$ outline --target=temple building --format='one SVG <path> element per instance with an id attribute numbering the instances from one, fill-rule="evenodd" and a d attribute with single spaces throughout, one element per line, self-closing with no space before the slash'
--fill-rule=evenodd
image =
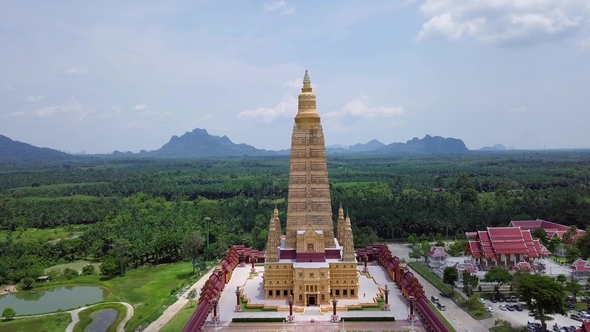
<path id="1" fill-rule="evenodd" d="M 291 145 L 287 216 L 285 236 L 282 235 L 278 211 L 276 207 L 270 221 L 265 259 L 264 286 L 266 299 L 287 299 L 292 295 L 295 304 L 304 306 L 324 304 L 328 304 L 331 298 L 358 298 L 359 280 L 350 218 L 344 215 L 342 206 L 338 210 L 337 231 L 335 236 L 329 187 L 324 137 L 319 114 L 316 110 L 316 97 L 313 91 L 307 70 L 304 75 L 302 92 L 298 98 L 298 109 L 293 130 Z"/>

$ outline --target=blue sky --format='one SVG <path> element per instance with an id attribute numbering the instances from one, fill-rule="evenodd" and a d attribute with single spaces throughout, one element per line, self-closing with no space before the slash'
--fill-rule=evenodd
<path id="1" fill-rule="evenodd" d="M 404 141 L 427 134 L 461 138 L 470 149 L 498 143 L 521 149 L 556 148 L 590 148 L 590 3 L 586 0 L 466 0 L 336 1 L 105 1 L 97 2 L 4 0 L 0 4 L 0 134 L 35 145 L 68 151 L 96 153 L 158 149 L 173 136 L 201 127 L 216 135 L 226 135 L 235 142 L 268 149 L 288 149 L 297 99 L 305 68 L 309 71 L 322 121 L 327 144 L 352 144 L 377 139 L 385 143 Z"/>

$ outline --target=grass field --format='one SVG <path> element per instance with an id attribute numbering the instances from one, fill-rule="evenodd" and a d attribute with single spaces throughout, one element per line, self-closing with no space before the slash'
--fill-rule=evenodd
<path id="1" fill-rule="evenodd" d="M 92 322 L 91 314 L 98 311 L 111 308 L 117 310 L 118 313 L 117 318 L 107 331 L 110 332 L 115 332 L 118 325 L 123 319 L 126 315 L 127 309 L 124 305 L 116 303 L 109 303 L 105 304 L 97 305 L 82 311 L 79 314 L 80 320 L 74 327 L 74 332 L 84 332 L 86 327 Z"/>
<path id="2" fill-rule="evenodd" d="M 66 268 L 74 269 L 78 271 L 79 272 L 81 272 L 83 267 L 89 264 L 94 265 L 95 267 L 95 271 L 100 271 L 99 268 L 101 264 L 83 260 L 79 261 L 73 262 L 72 263 L 62 264 L 56 265 L 49 267 L 44 270 L 45 272 L 46 273 L 52 270 L 58 269 L 58 270 L 62 271 Z"/>
<path id="3" fill-rule="evenodd" d="M 489 331 L 496 332 L 518 332 L 520 331 L 511 327 L 507 327 L 499 326 L 498 327 L 494 327 L 489 330 Z"/>
<path id="4" fill-rule="evenodd" d="M 140 325 L 145 325 L 157 319 L 167 307 L 176 301 L 177 297 L 171 294 L 172 290 L 177 290 L 184 284 L 195 282 L 196 280 L 188 281 L 193 267 L 187 263 L 178 263 L 138 269 L 128 271 L 125 276 L 104 280 L 99 275 L 87 276 L 82 276 L 69 280 L 48 281 L 44 286 L 69 285 L 98 285 L 106 287 L 112 292 L 102 302 L 115 302 L 120 301 L 129 303 L 135 307 L 135 315 L 126 325 L 126 330 L 134 330 Z"/>
<path id="5" fill-rule="evenodd" d="M 15 319 L 7 322 L 2 320 L 0 322 L 0 331 L 5 332 L 33 332 L 31 331 L 40 332 L 63 332 L 71 321 L 71 317 L 70 314 L 65 313 L 63 314 L 58 314 L 49 316 L 30 318 Z"/>
<path id="6" fill-rule="evenodd" d="M 164 327 L 159 332 L 173 332 L 182 331 L 182 330 L 196 309 L 197 307 L 197 300 L 191 304 L 190 302 L 185 305 Z"/>
<path id="7" fill-rule="evenodd" d="M 12 232 L 12 237 L 14 241 L 39 241 L 43 242 L 54 241 L 65 238 L 70 238 L 73 236 L 81 234 L 82 230 L 85 226 L 73 226 L 68 226 L 48 229 L 28 228 L 25 230 L 19 230 Z M 5 241 L 9 231 L 5 230 L 0 230 L 0 241 Z"/>

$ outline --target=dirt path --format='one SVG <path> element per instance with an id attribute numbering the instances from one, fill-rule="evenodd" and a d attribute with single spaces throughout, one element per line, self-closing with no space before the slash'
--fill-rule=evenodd
<path id="1" fill-rule="evenodd" d="M 17 292 L 16 285 L 8 285 L 1 289 L 0 290 L 0 295 L 2 295 L 9 294 Z"/>
<path id="2" fill-rule="evenodd" d="M 147 332 L 155 332 L 159 331 L 188 303 L 188 299 L 185 298 L 184 294 L 187 294 L 191 289 L 195 289 L 199 292 L 212 273 L 214 269 L 211 269 L 205 274 L 184 293 L 175 303 L 168 307 L 160 317 L 155 321 L 150 324 L 147 328 L 142 331 Z"/>

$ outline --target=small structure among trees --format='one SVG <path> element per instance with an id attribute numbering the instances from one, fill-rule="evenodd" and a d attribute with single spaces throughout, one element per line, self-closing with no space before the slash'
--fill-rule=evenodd
<path id="1" fill-rule="evenodd" d="M 445 265 L 446 264 L 447 254 L 444 248 L 445 247 L 438 246 L 434 246 L 427 252 L 428 256 L 428 265 L 431 267 L 435 267 L 437 268 Z"/>

